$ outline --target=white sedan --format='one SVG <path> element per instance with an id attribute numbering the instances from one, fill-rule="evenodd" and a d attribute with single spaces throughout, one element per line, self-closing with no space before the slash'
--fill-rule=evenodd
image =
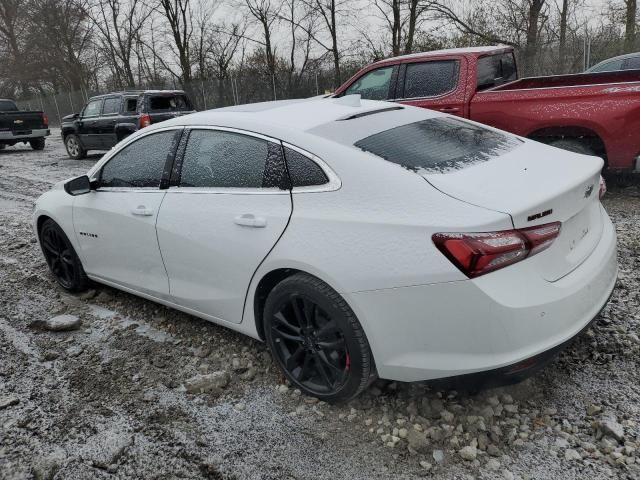
<path id="1" fill-rule="evenodd" d="M 61 183 L 38 199 L 32 222 L 50 269 L 61 286 L 74 292 L 86 288 L 89 280 L 109 285 L 225 326 L 264 341 L 289 380 L 304 392 L 328 401 L 346 400 L 360 393 L 376 376 L 402 381 L 419 381 L 481 372 L 518 373 L 578 334 L 596 317 L 613 290 L 617 272 L 615 230 L 600 202 L 602 159 L 563 151 L 468 121 L 419 108 L 347 98 L 276 102 L 209 111 L 177 118 L 138 131 L 111 150 L 84 176 Z"/>

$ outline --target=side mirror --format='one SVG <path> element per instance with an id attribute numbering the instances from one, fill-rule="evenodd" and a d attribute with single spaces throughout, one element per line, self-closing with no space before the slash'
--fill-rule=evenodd
<path id="1" fill-rule="evenodd" d="M 83 195 L 84 194 L 89 193 L 92 189 L 91 183 L 87 175 L 83 175 L 67 182 L 64 186 L 65 191 L 69 194 L 73 196 Z"/>

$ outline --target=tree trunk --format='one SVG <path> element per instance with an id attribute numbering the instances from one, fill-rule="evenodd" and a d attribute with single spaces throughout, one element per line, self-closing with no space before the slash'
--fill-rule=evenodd
<path id="1" fill-rule="evenodd" d="M 524 62 L 524 70 L 526 75 L 532 75 L 535 71 L 535 61 L 538 45 L 538 32 L 539 16 L 545 1 L 546 0 L 529 0 L 529 10 L 527 31 Z"/>
<path id="2" fill-rule="evenodd" d="M 567 20 L 568 14 L 569 0 L 563 0 L 563 1 L 560 19 L 559 46 L 559 64 L 560 72 L 564 74 L 567 70 L 566 61 L 566 42 Z"/>
<path id="3" fill-rule="evenodd" d="M 418 0 L 410 0 L 410 6 L 408 26 L 408 30 L 405 45 L 405 49 L 404 53 L 408 54 L 412 53 L 416 26 L 418 14 Z"/>
<path id="4" fill-rule="evenodd" d="M 393 17 L 392 30 L 392 52 L 393 56 L 397 56 L 400 54 L 401 44 L 401 27 L 400 4 L 400 0 L 393 0 L 392 5 L 392 13 Z"/>
<path id="5" fill-rule="evenodd" d="M 624 49 L 625 53 L 631 53 L 635 50 L 636 36 L 636 20 L 637 0 L 625 0 L 626 6 L 626 25 L 625 34 Z"/>

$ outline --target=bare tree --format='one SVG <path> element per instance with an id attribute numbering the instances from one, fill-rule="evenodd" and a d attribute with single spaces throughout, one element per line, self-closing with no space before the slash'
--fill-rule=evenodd
<path id="1" fill-rule="evenodd" d="M 150 11 L 141 0 L 96 0 L 90 12 L 91 17 L 98 32 L 99 36 L 113 69 L 116 82 L 120 85 L 133 86 L 136 82 L 133 60 L 136 55 L 136 43 L 148 17 Z"/>
<path id="2" fill-rule="evenodd" d="M 280 11 L 283 5 L 282 3 L 270 0 L 244 0 L 244 3 L 249 13 L 262 31 L 262 40 L 252 39 L 264 47 L 267 70 L 275 86 L 276 76 L 276 50 L 272 41 L 273 32 L 272 30 L 280 15 Z"/>
<path id="3" fill-rule="evenodd" d="M 193 32 L 191 0 L 159 0 L 159 4 L 158 9 L 167 21 L 173 42 L 174 52 L 177 57 L 177 62 L 180 69 L 180 73 L 176 74 L 165 59 L 158 55 L 159 52 L 153 51 L 164 67 L 176 77 L 180 78 L 183 84 L 191 83 L 192 76 L 191 40 Z"/>
<path id="4" fill-rule="evenodd" d="M 396 56 L 405 53 L 412 53 L 416 29 L 422 15 L 428 10 L 430 3 L 423 0 L 372 0 L 372 5 L 378 12 L 391 35 L 391 55 Z"/>

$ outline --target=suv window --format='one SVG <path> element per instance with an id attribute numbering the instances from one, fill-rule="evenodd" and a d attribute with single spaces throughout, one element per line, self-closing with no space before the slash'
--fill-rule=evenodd
<path id="1" fill-rule="evenodd" d="M 442 173 L 453 170 L 459 170 L 480 162 L 484 162 L 509 151 L 521 144 L 520 140 L 509 134 L 488 129 L 463 120 L 451 118 L 430 118 L 382 131 L 357 141 L 354 145 L 363 150 L 415 172 Z"/>
<path id="2" fill-rule="evenodd" d="M 113 114 L 115 113 L 119 113 L 120 109 L 121 99 L 120 97 L 107 97 L 104 101 L 102 112 L 103 115 Z"/>
<path id="3" fill-rule="evenodd" d="M 184 95 L 163 95 L 161 96 L 153 96 L 149 97 L 149 108 L 150 112 L 161 111 L 189 111 L 193 109 Z"/>
<path id="4" fill-rule="evenodd" d="M 403 98 L 434 97 L 447 93 L 454 89 L 457 84 L 458 78 L 458 68 L 459 62 L 455 60 L 446 60 L 444 61 L 435 61 L 416 63 L 410 63 L 406 67 L 404 93 Z"/>
<path id="5" fill-rule="evenodd" d="M 100 114 L 101 109 L 103 101 L 102 99 L 93 100 L 88 102 L 88 103 L 85 107 L 82 115 L 83 117 L 96 116 Z"/>
<path id="6" fill-rule="evenodd" d="M 258 138 L 238 133 L 212 130 L 193 130 L 190 134 L 182 163 L 180 186 L 187 187 L 250 188 L 267 188 L 280 186 L 282 179 L 285 174 L 280 145 Z"/>
<path id="7" fill-rule="evenodd" d="M 394 66 L 389 66 L 370 71 L 355 81 L 352 85 L 348 87 L 344 94 L 346 95 L 355 94 L 360 94 L 362 99 L 379 100 L 384 100 L 389 99 L 389 93 Z"/>
<path id="8" fill-rule="evenodd" d="M 322 168 L 311 159 L 297 151 L 284 146 L 284 152 L 288 170 L 291 181 L 293 187 L 313 186 L 322 185 L 328 182 L 328 179 Z"/>
<path id="9" fill-rule="evenodd" d="M 152 187 L 159 188 L 168 157 L 173 156 L 176 149 L 180 131 L 172 130 L 147 135 L 126 146 L 107 162 L 102 169 L 99 183 L 101 187 L 126 187 L 145 188 Z"/>
<path id="10" fill-rule="evenodd" d="M 136 98 L 127 98 L 126 101 L 126 112 L 129 113 L 136 113 L 137 111 L 137 107 L 138 99 Z"/>
<path id="11" fill-rule="evenodd" d="M 18 111 L 18 108 L 14 101 L 10 100 L 0 100 L 0 111 Z"/>
<path id="12" fill-rule="evenodd" d="M 517 79 L 517 70 L 513 53 L 506 53 L 504 54 L 492 55 L 479 58 L 477 65 L 477 90 L 480 91 L 485 89 L 492 88 Z"/>

